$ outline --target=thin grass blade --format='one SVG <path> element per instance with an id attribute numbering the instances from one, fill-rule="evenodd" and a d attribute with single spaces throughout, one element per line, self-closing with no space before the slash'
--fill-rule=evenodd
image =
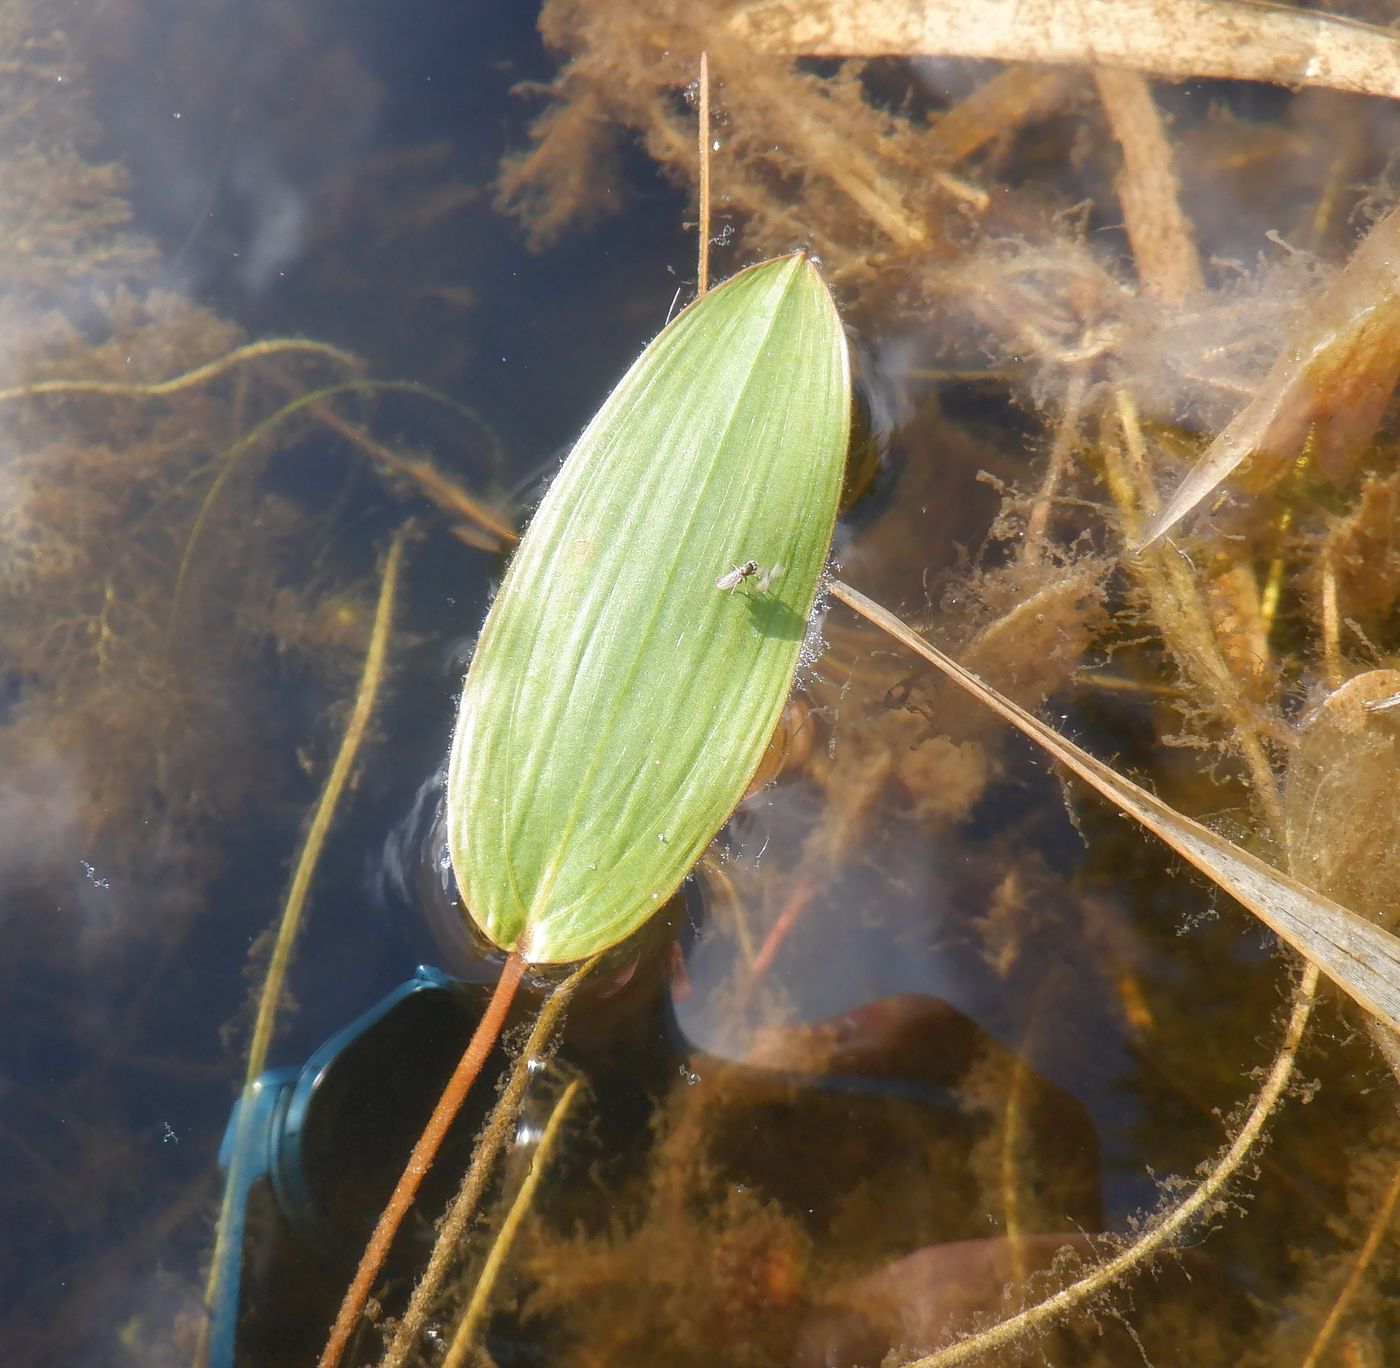
<path id="1" fill-rule="evenodd" d="M 1313 889 L 1303 885 L 1177 811 L 1098 760 L 1000 694 L 922 638 L 896 616 L 848 585 L 831 581 L 832 594 L 931 663 L 1036 742 L 1106 798 L 1154 834 L 1263 921 L 1278 936 L 1319 967 L 1370 1014 L 1394 1029 L 1400 1028 L 1400 939 Z"/>

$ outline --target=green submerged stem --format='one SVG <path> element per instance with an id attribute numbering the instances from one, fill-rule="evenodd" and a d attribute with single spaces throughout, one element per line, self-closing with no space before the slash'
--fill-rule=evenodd
<path id="1" fill-rule="evenodd" d="M 1120 1281 L 1148 1265 L 1154 1257 L 1169 1250 L 1197 1221 L 1208 1215 L 1263 1134 L 1267 1121 L 1283 1097 L 1291 1081 L 1297 1053 L 1314 1006 L 1320 970 L 1308 964 L 1300 979 L 1283 1039 L 1264 1081 L 1235 1137 L 1204 1178 L 1185 1199 L 1165 1212 L 1146 1232 L 1113 1257 L 1095 1266 L 1083 1277 L 1027 1309 L 908 1364 L 906 1368 L 952 1368 L 1004 1348 L 1028 1336 L 1046 1330 L 1066 1314 L 1111 1291 Z"/>
<path id="2" fill-rule="evenodd" d="M 241 1255 L 232 1238 L 235 1225 L 233 1196 L 240 1191 L 246 1169 L 252 1092 L 266 1065 L 277 1015 L 310 887 L 330 828 L 365 737 L 383 681 L 406 532 L 401 530 L 393 539 L 386 558 L 370 640 L 349 723 L 310 822 L 278 924 L 274 947 L 260 992 L 245 1072 L 239 1116 L 215 1238 L 215 1246 L 205 1296 L 206 1309 L 211 1312 L 227 1291 Z M 195 1363 L 206 1362 L 208 1349 L 208 1321 L 204 1323 Z"/>
<path id="3" fill-rule="evenodd" d="M 482 1272 L 455 1332 L 443 1368 L 463 1368 L 490 1305 L 491 1296 L 520 1225 L 529 1209 L 569 1110 L 583 1086 L 581 1080 L 573 1079 L 567 1086 L 553 1109 L 539 1141 L 528 1171 L 492 1245 Z"/>
<path id="4" fill-rule="evenodd" d="M 278 408 L 227 448 L 217 459 L 218 470 L 203 499 L 188 533 L 176 575 L 166 632 L 166 655 L 173 655 L 176 630 L 181 621 L 195 552 L 211 520 L 214 505 L 240 466 L 243 457 L 263 443 L 285 421 L 307 410 L 320 421 L 330 423 L 334 418 L 327 401 L 343 395 L 376 395 L 390 393 L 438 396 L 412 381 L 350 380 L 305 393 Z M 507 544 L 516 536 L 510 525 L 484 505 L 452 487 L 455 498 L 448 497 L 449 483 L 439 476 L 423 491 L 439 506 L 456 515 L 465 514 Z M 370 453 L 391 473 L 412 478 L 421 486 L 426 463 L 406 461 L 379 443 L 370 443 Z M 337 430 L 363 445 L 371 439 L 344 423 Z M 461 412 L 471 412 L 445 400 Z"/>
<path id="5" fill-rule="evenodd" d="M 329 361 L 348 370 L 359 370 L 363 363 L 352 354 L 329 344 L 294 338 L 275 338 L 242 345 L 207 363 L 162 381 L 148 382 L 77 379 L 58 379 L 39 381 L 0 390 L 0 403 L 41 396 L 98 396 L 144 398 L 168 396 L 210 381 L 245 363 L 300 353 Z"/>

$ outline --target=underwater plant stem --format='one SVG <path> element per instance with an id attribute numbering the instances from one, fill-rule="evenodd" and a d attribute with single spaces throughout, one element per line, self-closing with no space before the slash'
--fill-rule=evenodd
<path id="1" fill-rule="evenodd" d="M 412 490 L 448 515 L 476 525 L 494 539 L 491 549 L 498 550 L 515 544 L 519 539 L 518 531 L 500 515 L 440 472 L 426 459 L 405 457 L 375 439 L 361 428 L 343 419 L 326 404 L 317 403 L 311 411 L 317 419 L 362 450 L 389 473 L 402 478 Z"/>
<path id="2" fill-rule="evenodd" d="M 284 404 L 228 447 L 218 458 L 219 469 L 204 498 L 189 531 L 177 571 L 167 629 L 167 656 L 173 652 L 175 630 L 182 614 L 189 575 L 197 547 L 211 519 L 214 505 L 246 454 L 267 439 L 280 424 L 305 410 L 364 449 L 391 472 L 413 482 L 421 494 L 447 512 L 473 520 L 508 545 L 516 539 L 515 530 L 424 463 L 407 461 L 335 416 L 325 401 L 347 393 L 370 394 L 393 392 L 436 395 L 412 381 L 354 380 L 307 392 Z M 453 403 L 453 409 L 470 412 Z"/>
<path id="3" fill-rule="evenodd" d="M 1262 1134 L 1266 1122 L 1281 1099 L 1291 1078 L 1299 1046 L 1315 1001 L 1320 969 L 1310 958 L 1300 976 L 1284 1038 L 1246 1118 L 1229 1146 L 1189 1196 L 1166 1212 L 1137 1240 L 1082 1278 L 1034 1306 L 911 1364 L 907 1368 L 947 1368 L 1004 1347 L 1025 1334 L 1047 1328 L 1058 1316 L 1109 1290 L 1114 1283 L 1171 1246 L 1194 1222 L 1209 1212 Z M 896 617 L 837 579 L 826 581 L 833 596 L 942 669 L 945 674 L 976 693 L 987 706 L 1050 749 L 1059 760 L 1107 795 L 1110 790 L 1096 772 L 1107 769 L 1081 751 L 1053 745 L 1057 736 L 1011 702 L 990 691 L 967 670 L 922 639 Z M 1126 794 L 1136 789 L 1117 776 Z M 1178 852 L 1192 858 L 1187 848 L 1172 842 Z M 1119 803 L 1142 821 L 1137 810 Z"/>
<path id="4" fill-rule="evenodd" d="M 520 1225 L 530 1206 L 567 1114 L 582 1087 L 581 1081 L 577 1078 L 570 1081 L 552 1111 L 541 1136 L 527 1172 L 498 1232 L 467 1306 L 455 1330 L 452 1342 L 441 1368 L 462 1368 L 472 1347 L 489 1307 L 492 1293 Z"/>
<path id="5" fill-rule="evenodd" d="M 1340 648 L 1340 616 L 1336 570 L 1331 553 L 1323 558 L 1319 599 L 1325 677 L 1328 687 L 1335 690 L 1340 687 L 1345 678 L 1345 671 Z"/>
<path id="6" fill-rule="evenodd" d="M 1056 494 L 1068 467 L 1069 460 L 1079 440 L 1081 418 L 1087 385 L 1084 365 L 1071 367 L 1066 391 L 1045 475 L 1026 524 L 1023 555 L 1027 564 L 1039 564 L 1043 557 L 1049 521 Z"/>
<path id="7" fill-rule="evenodd" d="M 298 858 L 258 1006 L 250 1049 L 246 1082 L 250 1084 L 264 1068 L 282 990 L 311 883 L 334 815 L 344 792 L 369 725 L 384 674 L 405 536 L 401 530 L 391 543 L 386 560 L 369 645 L 351 716 Z"/>
<path id="8" fill-rule="evenodd" d="M 929 130 L 931 145 L 938 159 L 956 163 L 965 160 L 993 141 L 1008 137 L 1026 124 L 1058 111 L 1078 95 L 1078 76 L 1062 69 L 1025 64 L 1006 65 L 957 102 L 934 117 Z"/>
<path id="9" fill-rule="evenodd" d="M 403 1368 L 427 1321 L 428 1314 L 464 1241 L 467 1225 L 476 1212 L 498 1158 L 509 1139 L 532 1074 L 543 1059 L 551 1037 L 571 998 L 598 960 L 597 956 L 585 961 L 555 988 L 538 1012 L 530 1034 L 511 1071 L 505 1087 L 475 1143 L 470 1164 L 459 1189 L 440 1224 L 433 1249 L 379 1368 Z"/>
<path id="10" fill-rule="evenodd" d="M 1094 77 L 1100 99 L 1123 154 L 1123 170 L 1114 182 L 1138 273 L 1143 285 L 1166 305 L 1179 307 L 1205 287 L 1194 236 L 1180 205 L 1171 147 L 1147 82 L 1138 72 L 1112 67 L 1094 67 Z"/>
<path id="11" fill-rule="evenodd" d="M 1243 691 L 1223 653 L 1189 558 L 1170 543 L 1145 547 L 1126 560 L 1126 567 L 1152 605 L 1153 618 L 1178 666 L 1199 685 L 1220 717 L 1230 726 L 1237 749 L 1248 771 L 1252 792 L 1275 839 L 1285 830 L 1282 802 L 1256 714 L 1242 700 Z M 1131 545 L 1140 541 L 1143 513 L 1150 518 L 1156 511 L 1156 495 L 1149 474 L 1146 447 L 1132 395 L 1120 389 L 1114 398 L 1127 449 L 1126 457 L 1110 442 L 1103 442 L 1101 451 L 1107 483 L 1121 520 L 1124 538 Z"/>
<path id="12" fill-rule="evenodd" d="M 363 363 L 356 356 L 328 344 L 293 338 L 273 338 L 241 346 L 200 366 L 163 381 L 145 382 L 62 379 L 42 381 L 0 390 L 0 402 L 49 395 L 93 395 L 119 397 L 159 397 L 173 394 L 217 378 L 225 372 L 244 363 L 289 353 L 302 352 L 325 359 L 352 371 L 362 369 Z"/>
<path id="13" fill-rule="evenodd" d="M 783 942 L 809 905 L 818 888 L 818 881 L 812 877 L 799 880 L 790 893 L 773 925 L 752 959 L 749 969 L 749 988 L 769 970 Z"/>
<path id="14" fill-rule="evenodd" d="M 710 231 L 710 123 L 710 102 L 708 52 L 702 51 L 700 58 L 700 71 L 698 85 L 698 235 L 697 295 L 702 296 L 708 291 Z"/>
<path id="15" fill-rule="evenodd" d="M 1313 1008 L 1320 970 L 1308 964 L 1300 977 L 1281 1045 L 1245 1119 L 1229 1146 L 1189 1196 L 1163 1214 L 1147 1231 L 1113 1258 L 1104 1261 L 1084 1276 L 1036 1305 L 911 1363 L 906 1368 L 950 1368 L 1004 1348 L 1027 1335 L 1048 1329 L 1058 1318 L 1111 1289 L 1113 1285 L 1171 1247 L 1199 1219 L 1209 1213 L 1262 1135 L 1267 1121 L 1282 1098 L 1291 1079 L 1299 1047 Z"/>
<path id="16" fill-rule="evenodd" d="M 1347 1278 L 1338 1293 L 1299 1368 L 1314 1368 L 1321 1362 L 1367 1271 L 1388 1231 L 1400 1194 L 1400 1165 L 1393 1173 L 1384 1197 L 1372 1220 L 1365 1240 L 1353 1259 Z"/>
<path id="17" fill-rule="evenodd" d="M 386 559 L 368 648 L 350 719 L 308 828 L 278 924 L 274 945 L 260 992 L 245 1071 L 238 1128 L 230 1159 L 205 1298 L 206 1310 L 218 1306 L 241 1257 L 233 1227 L 234 1195 L 239 1191 L 251 1136 L 244 1132 L 253 1112 L 249 1097 L 264 1069 L 294 947 L 313 877 L 332 822 L 365 737 L 385 673 L 387 654 L 406 531 L 401 531 L 392 539 Z M 196 1362 L 202 1362 L 207 1348 L 208 1322 L 203 1326 Z"/>
<path id="18" fill-rule="evenodd" d="M 419 1138 L 367 1244 L 358 1269 L 339 1310 L 319 1362 L 319 1368 L 335 1368 L 341 1360 L 405 1215 L 412 1205 L 422 1181 L 499 1034 L 521 979 L 525 962 L 513 951 L 505 961 L 499 978 L 480 1021 Z"/>
<path id="19" fill-rule="evenodd" d="M 1025 1255 L 1026 1230 L 1022 1210 L 1022 1187 L 1017 1163 L 1027 1148 L 1027 1130 L 1025 1107 L 1029 1076 L 1024 1048 L 1015 1051 L 1012 1062 L 1012 1075 L 1007 1089 L 998 1138 L 998 1151 L 1003 1227 L 1009 1240 L 1013 1278 L 1022 1285 L 1029 1273 Z"/>

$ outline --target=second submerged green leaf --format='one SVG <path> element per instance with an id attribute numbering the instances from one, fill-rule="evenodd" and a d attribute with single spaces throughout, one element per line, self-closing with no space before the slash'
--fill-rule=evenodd
<path id="1" fill-rule="evenodd" d="M 466 678 L 449 773 L 448 816 L 452 861 L 467 908 L 492 941 L 535 962 L 564 962 L 596 952 L 633 931 L 672 894 L 742 795 L 776 724 L 791 684 L 833 530 L 848 434 L 850 386 L 844 335 L 826 288 L 805 256 L 791 256 L 746 271 L 691 305 L 643 353 L 586 429 L 542 503 L 506 574 Z M 729 590 L 715 585 L 738 566 L 749 570 Z"/>

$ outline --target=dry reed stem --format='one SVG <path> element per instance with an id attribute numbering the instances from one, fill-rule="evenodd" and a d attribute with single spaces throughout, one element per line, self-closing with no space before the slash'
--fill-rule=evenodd
<path id="1" fill-rule="evenodd" d="M 244 1130 L 253 1110 L 248 1101 L 252 1088 L 264 1070 L 275 1022 L 305 905 L 324 844 L 368 728 L 384 675 L 405 537 L 403 530 L 393 538 L 387 555 L 368 648 L 350 719 L 306 833 L 279 921 L 276 938 L 260 993 L 244 1076 L 242 1108 L 225 1185 L 225 1198 L 217 1225 L 210 1277 L 205 1292 L 206 1310 L 218 1304 L 228 1260 L 237 1258 L 241 1252 L 227 1248 L 232 1215 L 227 1198 L 241 1188 L 239 1169 L 245 1161 L 249 1138 Z M 208 1321 L 204 1322 L 195 1361 L 202 1362 L 207 1351 Z"/>
<path id="2" fill-rule="evenodd" d="M 698 118 L 698 165 L 697 296 L 702 296 L 708 291 L 711 205 L 710 175 L 711 129 L 708 53 L 702 50 L 700 60 Z"/>
<path id="3" fill-rule="evenodd" d="M 1145 288 L 1167 305 L 1180 306 L 1203 289 L 1204 281 L 1191 227 L 1181 210 L 1171 147 L 1147 82 L 1137 72 L 1097 66 L 1094 73 L 1099 96 L 1123 155 L 1123 170 L 1114 181 L 1138 273 Z"/>
<path id="4" fill-rule="evenodd" d="M 443 1368 L 462 1368 L 489 1309 L 491 1296 L 522 1221 L 527 1213 L 569 1110 L 582 1087 L 580 1080 L 574 1079 L 568 1084 L 552 1111 L 531 1160 L 529 1169 L 492 1245 L 480 1277 L 454 1334 Z"/>
<path id="5" fill-rule="evenodd" d="M 1103 1262 L 1083 1277 L 1035 1305 L 1000 1322 L 908 1364 L 905 1368 L 950 1368 L 1004 1348 L 1026 1336 L 1046 1330 L 1065 1314 L 1085 1305 L 1174 1245 L 1198 1220 L 1208 1215 L 1259 1140 L 1266 1124 L 1290 1083 L 1298 1049 L 1315 1001 L 1319 970 L 1308 964 L 1299 981 L 1283 1040 L 1246 1118 L 1227 1149 L 1188 1197 L 1162 1215 L 1147 1231 L 1114 1257 Z"/>
<path id="6" fill-rule="evenodd" d="M 422 1181 L 499 1034 L 523 973 L 523 959 L 513 952 L 507 956 L 491 998 L 465 1050 L 425 1126 L 364 1250 L 361 1262 L 340 1307 L 319 1360 L 319 1368 L 337 1368 L 355 1330 L 401 1224 L 412 1205 Z"/>
<path id="7" fill-rule="evenodd" d="M 597 956 L 584 962 L 559 984 L 539 1010 L 530 1034 L 511 1071 L 506 1084 L 474 1146 L 471 1162 L 460 1186 L 439 1227 L 433 1249 L 379 1368 L 403 1368 L 423 1331 L 431 1309 L 464 1242 L 468 1224 L 477 1212 L 491 1174 L 516 1122 L 535 1062 L 543 1056 L 556 1026 L 578 987 L 599 960 Z"/>
<path id="8" fill-rule="evenodd" d="M 953 164 L 966 159 L 994 140 L 1006 138 L 1024 125 L 1046 117 L 1074 100 L 1081 85 L 1077 75 L 1058 68 L 1013 64 L 980 85 L 966 97 L 937 116 L 930 129 L 942 152 Z"/>
<path id="9" fill-rule="evenodd" d="M 1395 1170 L 1379 1207 L 1374 1214 L 1365 1240 L 1353 1259 L 1348 1275 L 1299 1368 L 1314 1368 L 1322 1361 L 1339 1326 L 1360 1287 L 1363 1278 L 1389 1228 L 1400 1193 L 1400 1165 Z"/>
<path id="10" fill-rule="evenodd" d="M 1223 3 L 1219 0 L 987 0 L 889 0 L 877 6 L 862 0 L 753 0 L 736 11 L 729 28 L 739 38 L 776 53 L 816 56 L 960 56 L 1012 61 L 1088 63 L 1125 67 L 1173 80 L 1201 77 L 1266 81 L 1290 87 L 1317 86 L 1400 99 L 1400 40 L 1390 31 L 1337 16 L 1302 13 L 1281 6 Z"/>
<path id="11" fill-rule="evenodd" d="M 1287 874 L 1182 813 L 1077 745 L 986 683 L 872 599 L 833 577 L 827 579 L 828 592 L 932 665 L 1037 744 L 1050 755 L 1226 891 L 1308 961 L 1318 965 L 1370 1015 L 1400 1032 L 1400 938 L 1362 915 Z"/>

